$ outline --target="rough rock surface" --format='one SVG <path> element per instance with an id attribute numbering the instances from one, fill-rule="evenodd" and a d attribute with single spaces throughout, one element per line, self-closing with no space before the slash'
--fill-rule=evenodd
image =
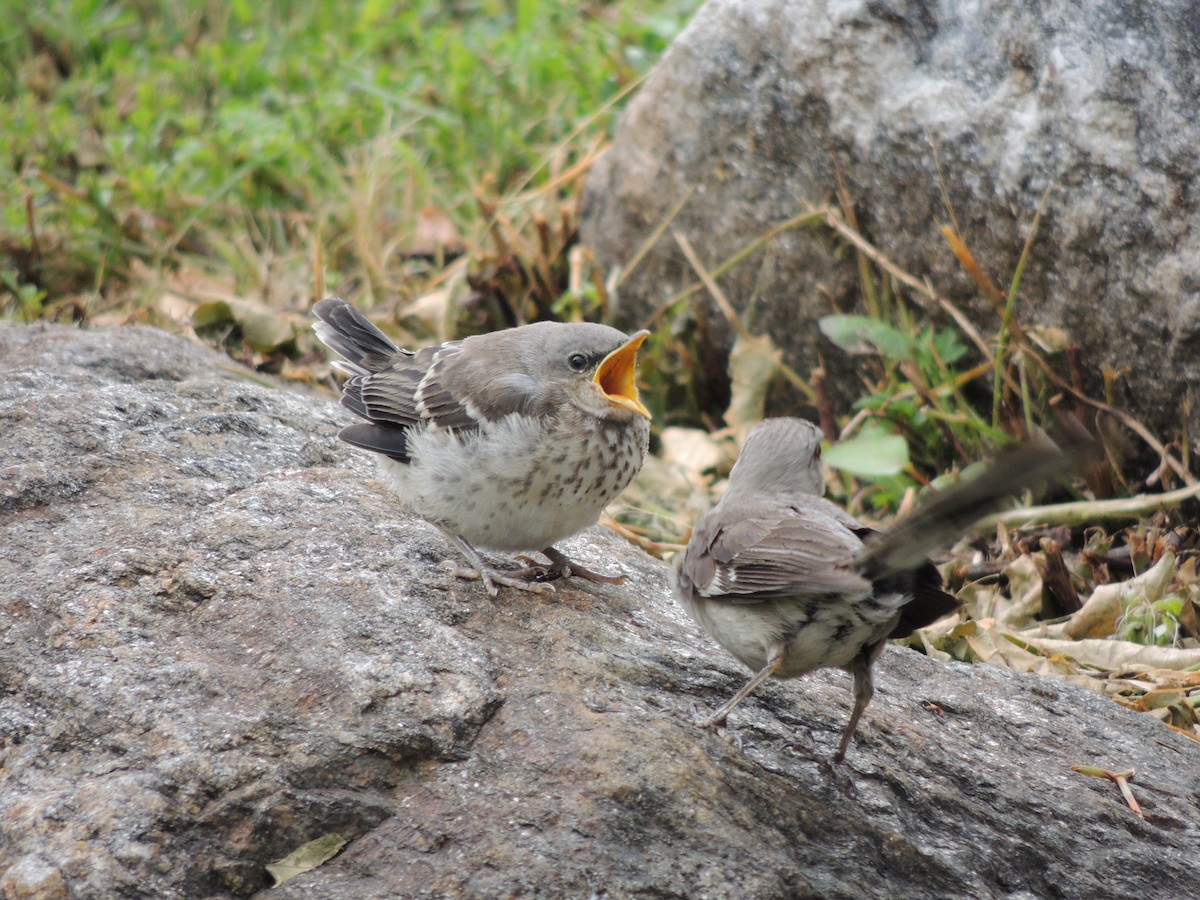
<path id="1" fill-rule="evenodd" d="M 625 587 L 569 586 L 548 600 L 504 590 L 494 602 L 475 584 L 452 582 L 439 565 L 451 550 L 433 528 L 397 513 L 363 459 L 335 443 L 339 412 L 332 399 L 264 385 L 221 356 L 148 328 L 90 332 L 0 324 L 0 860 L 2 897 L 244 897 L 268 887 L 264 864 L 332 831 L 351 841 L 339 856 L 269 895 L 312 898 L 560 896 L 663 897 L 1111 896 L 1174 897 L 1192 880 L 1200 827 L 1200 746 L 1078 687 L 990 668 L 937 664 L 911 651 L 889 647 L 878 673 L 879 692 L 840 771 L 825 765 L 848 714 L 849 679 L 831 671 L 765 688 L 732 716 L 742 745 L 690 724 L 690 706 L 713 707 L 740 684 L 744 674 L 685 621 L 666 590 L 663 566 L 598 528 L 570 544 L 583 563 L 631 574 Z M 1070 772 L 1072 762 L 1138 772 L 1133 785 L 1147 818 L 1133 815 L 1112 783 Z"/>
<path id="2" fill-rule="evenodd" d="M 1200 160 L 1200 68 L 1200 19 L 1191 0 L 1133 3 L 1123 0 L 976 3 L 959 0 L 710 0 L 679 37 L 621 116 L 614 145 L 589 175 L 583 234 L 604 269 L 628 263 L 685 192 L 695 191 L 671 226 L 687 235 L 702 261 L 711 268 L 806 205 L 834 199 L 840 176 L 854 201 L 861 230 L 894 260 L 969 312 L 985 334 L 995 333 L 999 314 L 963 272 L 938 229 L 949 220 L 943 193 L 970 248 L 993 280 L 1006 290 L 1044 191 L 1053 186 L 1020 291 L 1019 320 L 1063 327 L 1078 344 L 1094 392 L 1104 363 L 1123 371 L 1121 401 L 1165 434 L 1178 433 L 1185 390 L 1200 388 L 1200 198 L 1194 188 Z M 851 310 L 859 297 L 855 258 L 820 228 L 787 231 L 721 279 L 732 302 L 744 311 L 758 297 L 747 324 L 782 344 L 792 365 L 807 374 L 823 349 L 831 368 L 845 370 L 844 355 L 822 339 L 813 322 L 833 308 Z M 621 286 L 619 324 L 633 325 L 695 278 L 668 230 Z M 699 353 L 719 357 L 733 335 L 708 299 L 700 299 L 697 308 Z M 721 400 L 720 365 L 702 367 L 697 388 L 716 414 Z M 1192 402 L 1191 436 L 1200 440 L 1200 403 Z"/>

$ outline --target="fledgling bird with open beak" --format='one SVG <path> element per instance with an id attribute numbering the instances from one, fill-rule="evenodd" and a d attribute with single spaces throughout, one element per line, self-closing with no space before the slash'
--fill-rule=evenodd
<path id="1" fill-rule="evenodd" d="M 1064 471 L 1073 462 L 1068 455 L 1051 448 L 1022 446 L 1006 454 L 980 476 L 943 492 L 889 532 L 876 532 L 824 497 L 824 478 L 820 460 L 821 431 L 810 422 L 790 417 L 764 420 L 750 431 L 719 503 L 697 522 L 685 551 L 677 555 L 671 572 L 675 593 L 692 618 L 727 651 L 757 674 L 701 725 L 721 726 L 732 709 L 768 678 L 790 679 L 824 667 L 838 667 L 853 675 L 854 706 L 833 760 L 840 763 L 873 692 L 872 666 L 889 638 L 902 638 L 957 609 L 958 601 L 943 591 L 940 575 L 927 556 L 961 538 L 972 523 L 996 510 L 1007 497 Z"/>
<path id="2" fill-rule="evenodd" d="M 455 570 L 460 577 L 479 578 L 493 597 L 499 585 L 537 592 L 554 590 L 544 580 L 573 574 L 596 582 L 621 583 L 624 579 L 596 573 L 572 562 L 552 545 L 590 526 L 640 470 L 648 445 L 650 414 L 640 400 L 635 381 L 637 352 L 649 332 L 630 335 L 600 324 L 535 323 L 409 351 L 398 347 L 353 306 L 332 297 L 316 304 L 314 329 L 322 342 L 346 359 L 333 365 L 351 377 L 343 386 L 342 404 L 366 421 L 341 430 L 342 441 L 378 454 L 381 475 L 407 507 L 439 528 L 468 560 L 469 567 Z M 485 564 L 476 547 L 500 551 L 543 552 L 551 564 L 507 572 Z"/>

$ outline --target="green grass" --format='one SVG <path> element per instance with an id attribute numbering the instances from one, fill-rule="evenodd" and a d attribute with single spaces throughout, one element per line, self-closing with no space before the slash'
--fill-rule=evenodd
<path id="1" fill-rule="evenodd" d="M 40 4 L 3 4 L 0 18 L 0 315 L 78 317 L 154 292 L 163 275 L 187 263 L 231 282 L 234 291 L 295 306 L 312 298 L 314 252 L 320 248 L 327 285 L 376 299 L 389 290 L 414 290 L 412 264 L 399 253 L 413 242 L 416 213 L 428 206 L 447 216 L 469 241 L 487 226 L 475 194 L 501 196 L 522 186 L 538 187 L 608 133 L 614 111 L 595 114 L 649 68 L 698 4 L 695 0 L 577 4 L 547 0 L 500 2 L 233 2 L 53 0 Z"/>

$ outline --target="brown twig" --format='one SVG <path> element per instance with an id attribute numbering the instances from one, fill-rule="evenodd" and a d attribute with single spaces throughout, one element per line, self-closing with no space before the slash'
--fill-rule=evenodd
<path id="1" fill-rule="evenodd" d="M 1128 782 L 1134 777 L 1135 771 L 1131 769 L 1117 774 L 1095 766 L 1081 765 L 1071 765 L 1070 769 L 1081 774 L 1097 777 L 1107 778 L 1117 784 L 1122 795 L 1130 809 L 1140 817 L 1144 817 L 1139 805 L 1133 795 L 1132 790 Z"/>
<path id="2" fill-rule="evenodd" d="M 816 395 L 816 403 L 819 424 L 825 439 L 831 442 L 836 442 L 838 438 L 838 431 L 834 414 L 832 398 L 830 396 L 826 382 L 826 373 L 822 365 L 813 370 L 811 380 L 812 386 Z"/>
<path id="3" fill-rule="evenodd" d="M 36 227 L 34 194 L 31 190 L 25 192 L 24 203 L 30 242 L 30 258 L 36 260 L 41 257 L 41 252 Z"/>
<path id="4" fill-rule="evenodd" d="M 960 329 L 976 346 L 991 368 L 995 359 L 989 344 L 961 311 L 952 303 L 943 297 L 926 281 L 920 281 L 903 270 L 846 223 L 835 210 L 826 208 L 825 223 L 887 272 L 897 281 L 913 290 L 919 296 L 914 299 L 926 312 L 930 312 L 929 306 L 918 298 L 926 298 L 949 315 Z M 1005 378 L 1013 391 L 1020 389 L 1006 373 Z"/>
<path id="5" fill-rule="evenodd" d="M 609 109 L 620 103 L 641 84 L 644 79 L 649 75 L 648 71 L 632 79 L 611 97 L 579 122 L 576 127 L 548 152 L 544 154 L 539 164 L 528 171 L 523 180 L 515 187 L 515 194 L 524 191 L 537 175 L 544 168 L 565 149 L 570 146 L 579 136 L 592 127 L 596 120 L 607 113 Z M 610 148 L 606 146 L 593 152 L 587 162 L 588 167 Z M 574 173 L 578 166 L 559 176 L 560 181 L 569 173 Z"/>
<path id="6" fill-rule="evenodd" d="M 926 405 L 933 410 L 940 410 L 941 406 L 916 365 L 910 360 L 905 360 L 900 363 L 899 369 Z M 949 424 L 938 415 L 934 420 L 948 442 L 953 448 L 959 459 L 965 462 L 971 462 L 971 456 L 966 450 Z"/>
<path id="7" fill-rule="evenodd" d="M 1076 612 L 1082 605 L 1064 561 L 1059 542 L 1051 538 L 1043 538 L 1040 543 L 1043 554 L 1042 578 L 1044 591 L 1043 604 L 1043 613 L 1045 618 L 1054 618 Z"/>
<path id="8" fill-rule="evenodd" d="M 954 227 L 950 225 L 943 225 L 940 230 L 960 264 L 985 295 L 996 304 L 1002 304 L 1005 300 L 1005 295 L 982 268 L 966 244 L 961 238 Z"/>
<path id="9" fill-rule="evenodd" d="M 619 288 L 629 274 L 633 272 L 650 249 L 657 243 L 661 236 L 682 210 L 695 191 L 695 184 L 687 189 L 667 212 L 638 248 L 630 259 L 620 270 L 612 286 L 613 291 Z M 645 324 L 641 327 L 649 327 Z"/>
<path id="10" fill-rule="evenodd" d="M 818 224 L 826 219 L 827 206 L 808 210 L 777 225 L 750 241 L 711 270 L 714 277 L 720 277 L 766 243 L 783 232 L 803 225 Z M 703 283 L 696 282 L 682 289 L 661 303 L 641 324 L 641 328 L 651 328 L 662 316 L 671 307 L 703 289 Z"/>
<path id="11" fill-rule="evenodd" d="M 743 340 L 750 340 L 755 337 L 743 323 L 730 302 L 713 277 L 703 265 L 699 259 L 686 236 L 681 232 L 673 230 L 673 236 L 687 260 L 713 298 L 725 318 Z M 781 360 L 778 364 L 780 373 L 795 387 L 803 392 L 810 402 L 816 403 L 816 394 L 812 387 L 789 366 Z"/>
<path id="12" fill-rule="evenodd" d="M 859 280 L 868 312 L 875 319 L 883 316 L 867 256 L 860 248 L 856 248 L 856 258 Z M 860 230 L 855 211 L 853 200 L 841 169 L 834 156 L 832 162 L 837 184 L 836 193 L 842 216 L 850 228 L 856 232 Z"/>
<path id="13" fill-rule="evenodd" d="M 608 528 L 652 556 L 661 559 L 664 551 L 676 551 L 684 548 L 687 544 L 672 544 L 652 540 L 641 535 L 623 525 L 610 515 L 605 515 L 602 519 L 600 524 Z"/>
<path id="14" fill-rule="evenodd" d="M 825 208 L 825 219 L 828 226 L 842 236 L 900 282 L 945 311 L 976 346 L 991 367 L 996 360 L 990 347 L 960 310 L 940 295 L 929 285 L 906 273 L 842 220 L 836 210 Z M 1060 377 L 1029 342 L 1024 334 L 1013 331 L 1014 342 L 1039 368 L 1054 385 L 1082 403 L 1113 416 L 1125 427 L 1136 434 L 1159 455 L 1164 464 L 1170 467 L 1185 484 L 1196 484 L 1196 479 L 1185 466 L 1175 459 L 1157 439 L 1137 419 L 1107 403 L 1090 398 L 1082 391 Z M 1005 370 L 1001 375 L 1012 392 L 1020 394 L 1020 388 Z"/>
<path id="15" fill-rule="evenodd" d="M 697 275 L 730 325 L 743 340 L 750 340 L 753 335 L 741 320 L 728 299 L 713 277 L 699 259 L 685 234 L 676 230 L 672 234 L 682 253 Z"/>

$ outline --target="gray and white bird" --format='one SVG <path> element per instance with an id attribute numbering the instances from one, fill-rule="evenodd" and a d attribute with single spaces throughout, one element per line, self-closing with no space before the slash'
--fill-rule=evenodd
<path id="1" fill-rule="evenodd" d="M 979 477 L 943 492 L 889 532 L 876 532 L 824 497 L 824 478 L 820 460 L 821 433 L 813 423 L 792 417 L 764 420 L 750 431 L 719 503 L 696 523 L 686 549 L 675 558 L 671 577 L 677 597 L 695 621 L 727 651 L 757 674 L 701 725 L 720 726 L 734 707 L 767 678 L 789 679 L 824 667 L 838 667 L 853 675 L 854 706 L 833 761 L 841 762 L 873 691 L 872 666 L 889 638 L 901 638 L 957 609 L 958 600 L 943 591 L 941 577 L 927 555 L 960 539 L 974 521 L 996 510 L 1007 497 L 1063 471 L 1072 461 L 1054 448 L 1022 446 L 1006 454 Z"/>
<path id="2" fill-rule="evenodd" d="M 594 573 L 570 561 L 552 545 L 590 526 L 640 470 L 648 445 L 650 414 L 640 400 L 635 380 L 637 352 L 649 332 L 630 335 L 600 324 L 536 323 L 408 351 L 397 346 L 360 312 L 342 300 L 330 298 L 316 304 L 314 329 L 322 342 L 346 359 L 333 365 L 350 377 L 343 387 L 342 404 L 366 421 L 341 430 L 342 441 L 378 454 L 380 474 L 407 507 L 439 528 L 468 560 L 469 568 L 455 570 L 460 577 L 479 578 L 493 597 L 499 585 L 540 592 L 554 589 L 543 580 L 573 574 L 596 582 L 619 583 L 624 579 Z M 552 564 L 505 572 L 485 564 L 477 549 L 543 553 Z"/>

